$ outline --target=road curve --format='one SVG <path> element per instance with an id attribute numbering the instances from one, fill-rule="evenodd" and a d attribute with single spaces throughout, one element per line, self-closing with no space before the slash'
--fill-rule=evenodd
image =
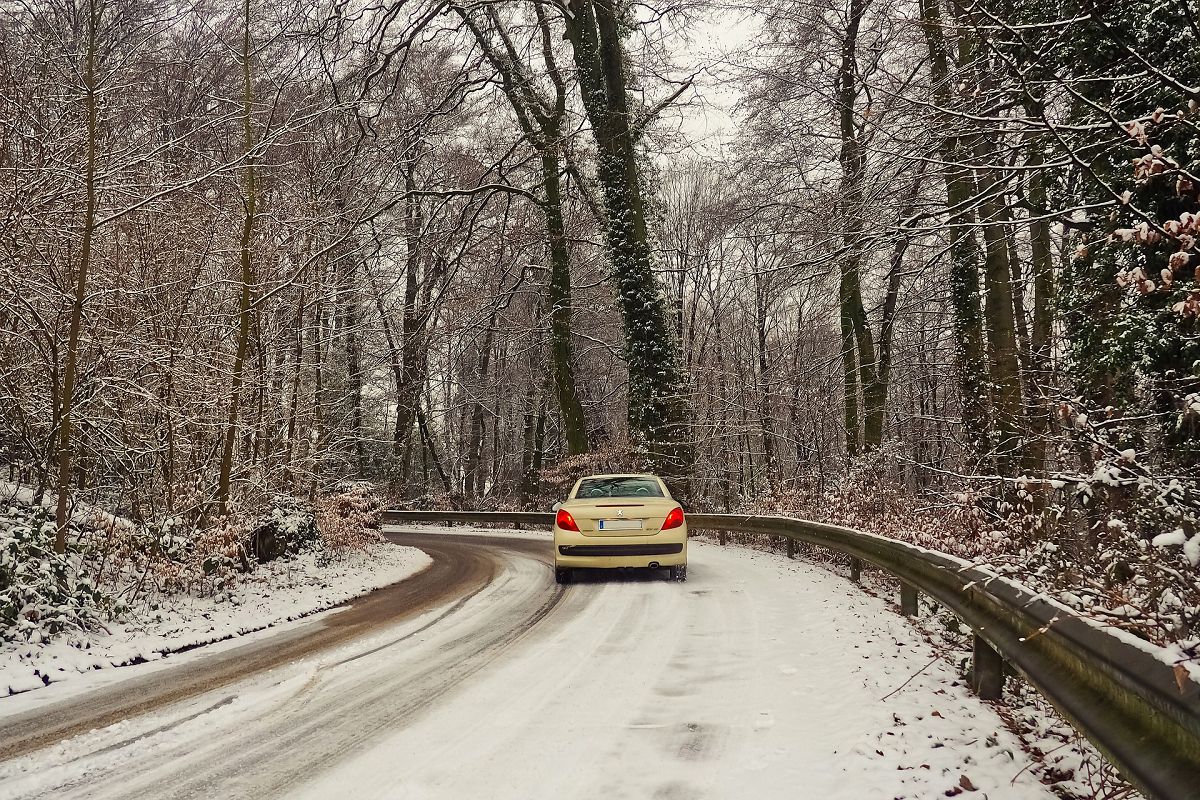
<path id="1" fill-rule="evenodd" d="M 595 798 L 737 800 L 741 798 L 932 798 L 961 793 L 963 777 L 991 800 L 1039 800 L 1054 796 L 1038 782 L 1026 756 L 992 710 L 970 695 L 954 673 L 886 602 L 815 566 L 751 551 L 693 542 L 687 584 L 644 573 L 593 575 L 563 588 L 554 584 L 546 536 L 397 533 L 394 540 L 471 563 L 473 578 L 407 620 L 377 626 L 365 619 L 358 631 L 326 647 L 109 726 L 0 763 L 0 800 L 11 798 L 252 798 L 413 800 Z"/>
<path id="2" fill-rule="evenodd" d="M 80 699 L 74 697 L 57 704 L 0 719 L 0 761 L 5 761 L 88 730 L 101 728 L 228 685 L 406 620 L 444 603 L 473 595 L 493 579 L 498 564 L 492 549 L 497 546 L 536 557 L 545 548 L 528 541 L 509 539 L 498 542 L 466 542 L 439 535 L 405 534 L 403 544 L 423 549 L 432 559 L 430 566 L 408 579 L 356 599 L 346 609 L 307 624 L 162 671 L 126 680 Z"/>

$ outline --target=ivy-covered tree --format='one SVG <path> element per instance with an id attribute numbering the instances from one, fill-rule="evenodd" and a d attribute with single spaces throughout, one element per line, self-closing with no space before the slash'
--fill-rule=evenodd
<path id="1" fill-rule="evenodd" d="M 625 333 L 625 354 L 629 373 L 628 418 L 631 434 L 649 449 L 651 460 L 660 471 L 679 477 L 690 475 L 692 458 L 688 432 L 687 392 L 666 302 L 654 274 L 654 255 L 649 224 L 647 182 L 640 163 L 639 138 L 652 114 L 638 115 L 633 111 L 627 83 L 628 69 L 622 39 L 628 28 L 628 6 L 605 0 L 571 0 L 566 35 L 572 45 L 583 104 L 594 133 L 597 148 L 596 170 L 605 205 L 607 251 L 616 277 Z"/>
<path id="2" fill-rule="evenodd" d="M 1034 0 L 980 14 L 992 49 L 1006 65 L 1010 89 L 1029 114 L 1036 180 L 1046 194 L 1030 192 L 1024 199 L 1033 215 L 1056 220 L 1063 252 L 1057 307 L 1061 337 L 1061 417 L 1070 434 L 1062 450 L 1064 474 L 1079 467 L 1073 493 L 1086 511 L 1078 540 L 1081 561 L 1118 587 L 1140 573 L 1136 564 L 1158 548 L 1181 545 L 1190 566 L 1200 563 L 1200 499 L 1196 491 L 1200 453 L 1200 259 L 1196 247 L 1200 201 L 1195 165 L 1200 163 L 1200 68 L 1195 58 L 1200 31 L 1195 5 L 1182 0 L 1161 3 L 1127 0 L 1080 8 L 1070 2 Z M 1158 573 L 1177 577 L 1177 564 Z"/>
<path id="3" fill-rule="evenodd" d="M 1197 388 L 1200 353 L 1193 324 L 1172 311 L 1194 280 L 1191 258 L 1178 256 L 1180 215 L 1196 211 L 1192 177 L 1184 165 L 1194 164 L 1200 143 L 1195 118 L 1200 66 L 1193 57 L 1200 42 L 1194 7 L 1184 0 L 1153 4 L 1142 0 L 1125 0 L 1091 8 L 1082 18 L 1074 4 L 1036 2 L 1021 5 L 998 48 L 1009 57 L 1028 97 L 1040 112 L 1050 161 L 1068 165 L 1049 173 L 1052 201 L 1061 209 L 1075 209 L 1067 219 L 1071 251 L 1062 274 L 1060 305 L 1071 392 L 1114 417 L 1152 418 L 1153 424 L 1112 425 L 1124 440 L 1114 444 L 1152 447 L 1162 462 L 1193 466 L 1197 463 L 1195 429 L 1183 420 L 1183 399 Z M 1066 29 L 1020 24 L 1034 20 L 1073 19 Z M 1121 246 L 1135 239 L 1145 246 L 1136 248 Z"/>

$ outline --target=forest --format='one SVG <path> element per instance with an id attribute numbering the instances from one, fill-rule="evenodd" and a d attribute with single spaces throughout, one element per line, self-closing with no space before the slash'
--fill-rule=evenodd
<path id="1" fill-rule="evenodd" d="M 395 0 L 390 3 L 130 0 L 2 0 L 0 15 L 0 495 L 7 499 L 0 607 L 9 626 L 24 613 L 20 576 L 56 564 L 50 588 L 98 599 L 121 558 L 165 585 L 202 586 L 219 555 L 233 572 L 252 568 L 245 535 L 271 508 L 351 506 L 546 510 L 582 473 L 635 470 L 662 473 L 689 510 L 790 514 L 875 531 L 993 565 L 1100 619 L 1200 658 L 1200 60 L 1200 10 L 1191 1 L 884 0 L 646 3 L 621 0 Z M 61 577 L 91 563 L 90 577 Z"/>

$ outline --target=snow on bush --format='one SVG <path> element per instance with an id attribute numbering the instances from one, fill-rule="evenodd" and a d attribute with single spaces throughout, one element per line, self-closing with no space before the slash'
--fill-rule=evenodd
<path id="1" fill-rule="evenodd" d="M 286 555 L 304 552 L 322 544 L 315 510 L 310 504 L 297 498 L 281 495 L 274 498 L 268 512 L 259 516 L 251 526 L 245 541 L 245 550 L 260 563 L 265 563 Z"/>
<path id="2" fill-rule="evenodd" d="M 368 553 L 368 545 L 381 539 L 378 531 L 382 502 L 369 484 L 344 484 L 312 503 L 287 496 L 274 497 L 266 509 L 255 513 L 233 502 L 228 514 L 201 521 L 180 513 L 142 524 L 90 508 L 72 517 L 67 554 L 53 553 L 55 524 L 48 510 L 12 503 L 0 511 L 0 640 L 45 643 L 63 632 L 93 629 L 107 621 L 151 614 L 175 604 L 180 597 L 204 598 L 226 596 L 267 562 L 316 552 L 320 564 L 349 551 Z"/>
<path id="3" fill-rule="evenodd" d="M 1200 496 L 1179 481 L 1158 479 L 1133 455 L 1118 449 L 1099 457 L 1091 474 L 1064 474 L 1054 479 L 981 480 L 949 491 L 942 497 L 915 498 L 895 478 L 903 468 L 886 446 L 851 463 L 844 478 L 824 488 L 800 483 L 771 496 L 748 499 L 734 511 L 761 514 L 777 513 L 869 531 L 963 558 L 1046 592 L 1085 615 L 1122 628 L 1156 644 L 1177 647 L 1186 660 L 1200 661 L 1200 574 L 1190 551 L 1200 547 Z"/>
<path id="4" fill-rule="evenodd" d="M 44 509 L 11 505 L 0 512 L 0 639 L 8 641 L 44 642 L 65 631 L 86 629 L 96 624 L 111 606 L 111 602 L 82 571 L 82 560 L 77 546 L 62 554 L 53 552 L 56 526 L 50 514 Z"/>
<path id="5" fill-rule="evenodd" d="M 89 513 L 83 516 L 75 540 L 80 549 L 83 569 L 90 570 L 94 583 L 114 595 L 124 607 L 156 603 L 161 595 L 189 594 L 205 597 L 220 592 L 246 568 L 244 543 L 250 529 L 241 514 L 217 518 L 203 528 L 182 516 L 174 515 L 142 525 L 108 515 Z"/>

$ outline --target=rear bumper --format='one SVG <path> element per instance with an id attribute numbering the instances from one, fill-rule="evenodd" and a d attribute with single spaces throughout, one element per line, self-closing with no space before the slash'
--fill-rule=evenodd
<path id="1" fill-rule="evenodd" d="M 687 533 L 686 525 L 679 528 L 647 536 L 588 536 L 575 532 L 564 531 L 556 527 L 554 531 L 554 552 L 556 568 L 625 568 L 648 567 L 653 563 L 664 567 L 668 566 L 687 565 Z"/>
<path id="2" fill-rule="evenodd" d="M 659 544 L 605 545 L 562 545 L 558 547 L 558 554 L 562 556 L 595 557 L 605 556 L 610 557 L 675 555 L 681 553 L 684 547 L 683 543 L 661 543 Z"/>

